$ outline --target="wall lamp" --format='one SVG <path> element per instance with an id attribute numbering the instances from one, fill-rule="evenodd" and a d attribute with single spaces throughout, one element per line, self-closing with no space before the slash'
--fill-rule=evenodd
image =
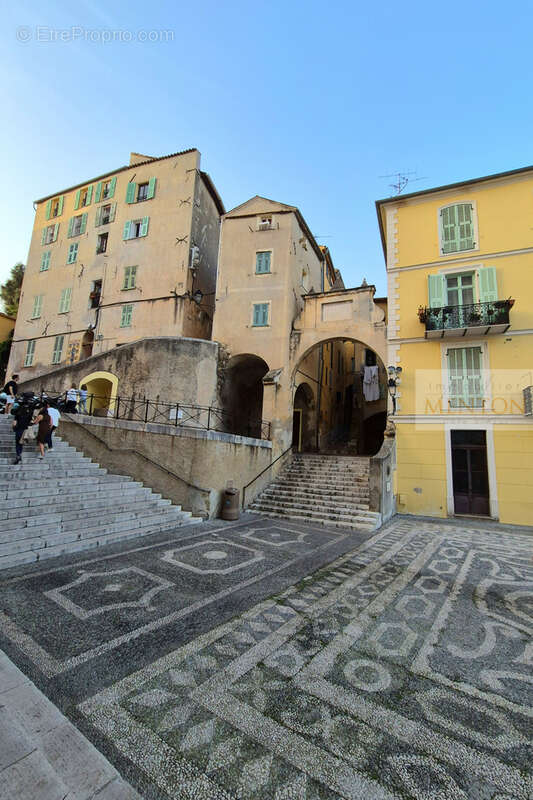
<path id="1" fill-rule="evenodd" d="M 398 366 L 388 366 L 388 386 L 389 394 L 392 400 L 393 404 L 393 414 L 396 414 L 396 401 L 397 387 L 400 382 L 401 375 L 402 371 L 402 367 Z"/>

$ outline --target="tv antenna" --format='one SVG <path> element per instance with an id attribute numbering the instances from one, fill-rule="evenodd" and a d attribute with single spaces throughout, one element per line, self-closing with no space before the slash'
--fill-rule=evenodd
<path id="1" fill-rule="evenodd" d="M 378 176 L 381 178 L 396 178 L 394 182 L 389 184 L 390 187 L 395 190 L 395 194 L 400 195 L 409 183 L 423 180 L 427 180 L 427 177 L 418 177 L 414 178 L 409 176 L 417 175 L 415 171 L 400 171 L 392 174 Z"/>

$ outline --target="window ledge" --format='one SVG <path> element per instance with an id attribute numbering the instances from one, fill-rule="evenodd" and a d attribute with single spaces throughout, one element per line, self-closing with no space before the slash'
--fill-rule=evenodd
<path id="1" fill-rule="evenodd" d="M 138 288 L 137 286 L 132 286 L 134 287 L 123 287 L 122 286 L 121 291 L 130 291 L 134 290 Z"/>

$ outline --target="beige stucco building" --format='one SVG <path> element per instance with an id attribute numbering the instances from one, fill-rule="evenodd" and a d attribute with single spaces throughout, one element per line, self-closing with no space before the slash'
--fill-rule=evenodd
<path id="1" fill-rule="evenodd" d="M 147 336 L 211 338 L 220 220 L 224 207 L 209 176 L 200 170 L 200 153 L 194 148 L 157 159 L 132 152 L 129 165 L 45 197 L 35 202 L 35 219 L 8 371 L 19 371 L 22 380 L 34 378 L 53 369 Z"/>

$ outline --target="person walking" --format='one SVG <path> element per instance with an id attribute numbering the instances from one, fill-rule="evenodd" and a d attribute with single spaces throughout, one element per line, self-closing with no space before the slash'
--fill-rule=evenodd
<path id="1" fill-rule="evenodd" d="M 53 449 L 52 438 L 52 434 L 57 428 L 61 417 L 60 412 L 56 408 L 51 405 L 47 405 L 47 410 L 51 420 L 51 425 L 47 440 L 48 449 L 50 450 Z"/>
<path id="2" fill-rule="evenodd" d="M 78 398 L 78 391 L 74 384 L 66 393 L 66 406 L 65 410 L 69 413 L 77 413 L 77 407 L 76 409 Z"/>
<path id="3" fill-rule="evenodd" d="M 87 387 L 86 383 L 80 386 L 79 395 L 79 413 L 87 413 L 87 409 L 86 405 L 88 393 Z"/>
<path id="4" fill-rule="evenodd" d="M 18 386 L 17 382 L 19 377 L 18 374 L 13 374 L 11 380 L 6 383 L 3 389 L 3 391 L 7 396 L 4 414 L 9 414 L 13 405 L 15 401 L 16 396 L 18 392 Z"/>
<path id="5" fill-rule="evenodd" d="M 48 412 L 48 406 L 46 403 L 39 413 L 37 417 L 33 420 L 33 424 L 38 424 L 37 442 L 40 454 L 39 457 L 42 461 L 45 452 L 44 447 L 47 442 L 51 427 L 52 421 Z"/>
<path id="6" fill-rule="evenodd" d="M 21 404 L 13 411 L 14 421 L 12 426 L 15 434 L 15 439 L 16 457 L 14 463 L 15 465 L 21 463 L 21 459 L 23 448 L 22 438 L 25 432 L 31 424 L 33 415 L 31 408 L 24 404 Z"/>

